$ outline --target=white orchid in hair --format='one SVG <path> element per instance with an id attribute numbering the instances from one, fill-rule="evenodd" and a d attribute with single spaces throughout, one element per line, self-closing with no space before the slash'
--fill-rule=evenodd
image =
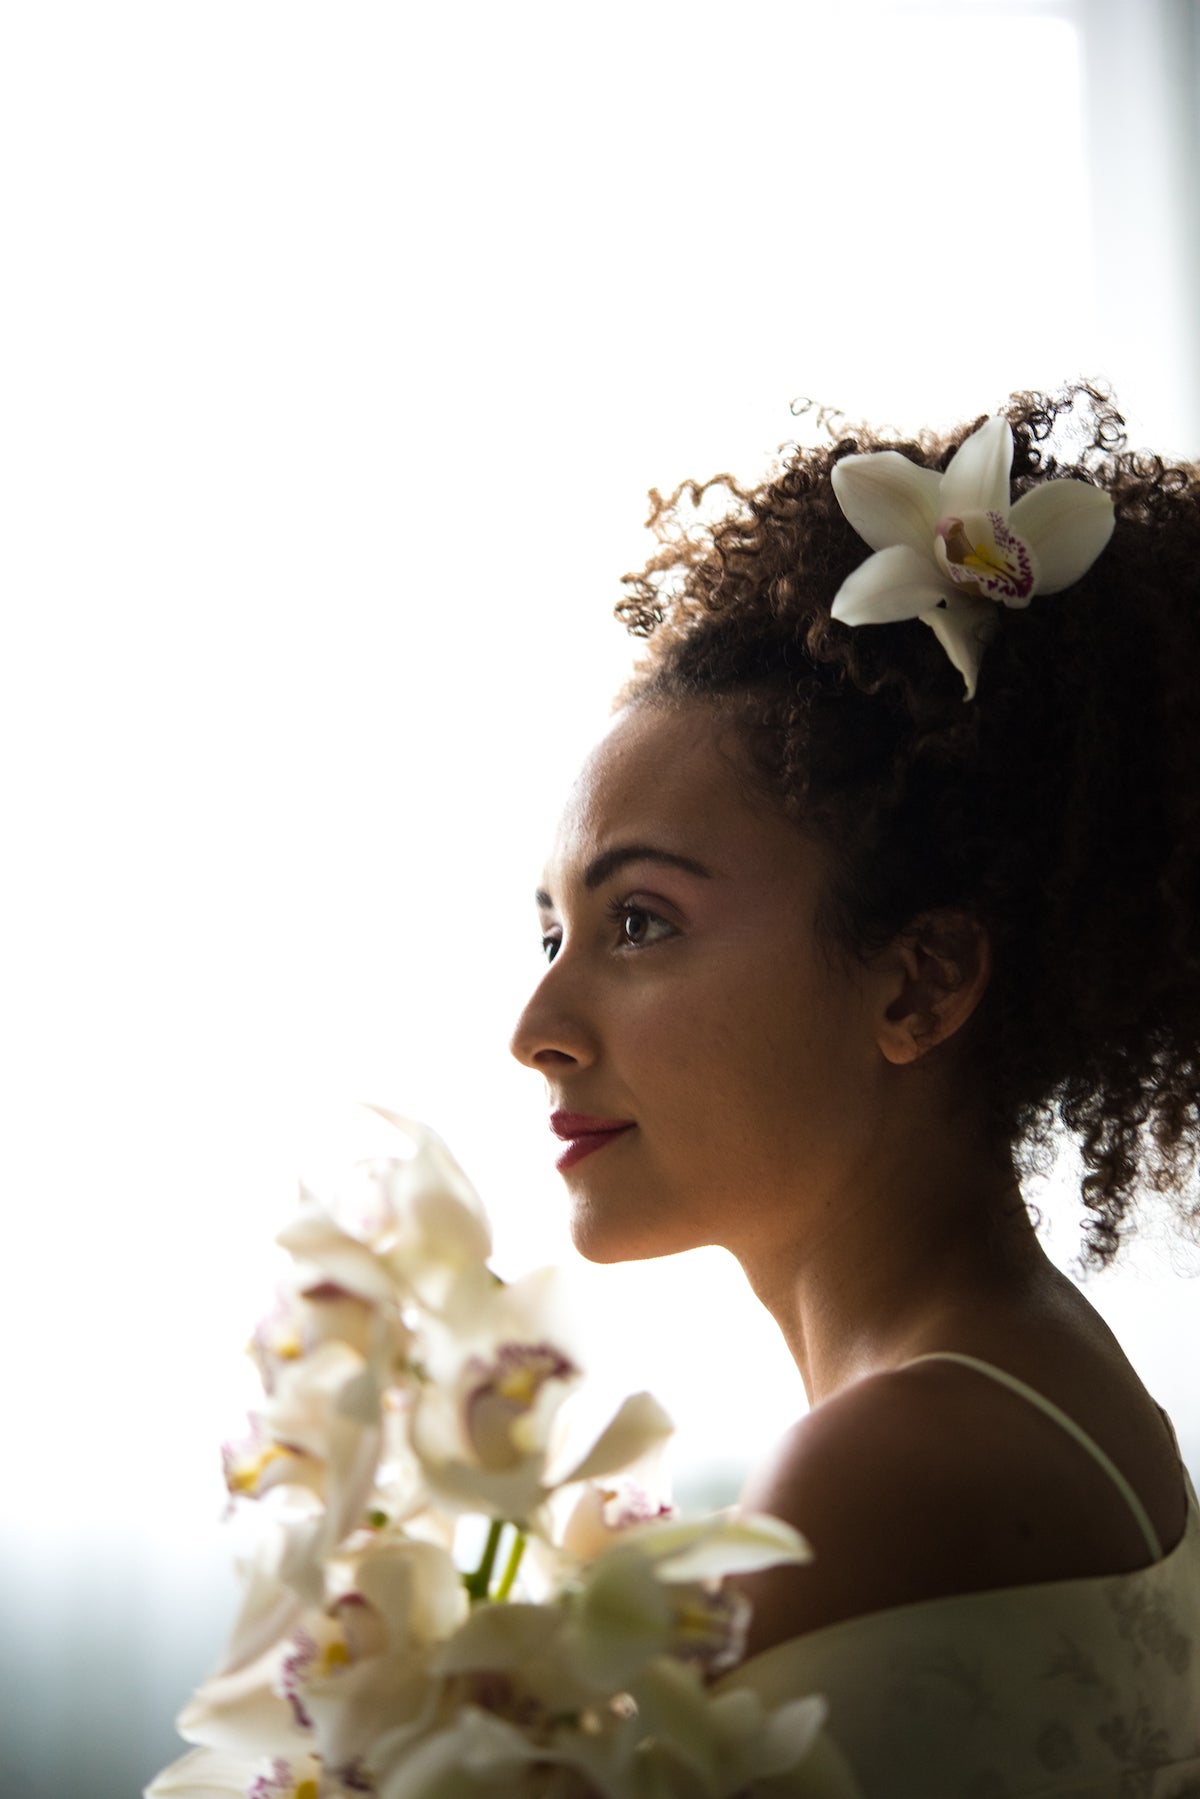
<path id="1" fill-rule="evenodd" d="M 973 698 L 982 651 L 997 625 L 996 604 L 1023 609 L 1036 594 L 1056 594 L 1079 580 L 1107 545 L 1115 523 L 1112 499 L 1102 489 L 1072 477 L 1046 481 L 1010 503 L 1013 436 L 1006 418 L 991 418 L 961 444 L 944 474 L 917 465 L 895 450 L 849 455 L 833 465 L 832 482 L 836 498 L 850 524 L 875 552 L 841 584 L 831 615 L 850 626 L 919 618 L 933 629 L 964 681 L 967 699 Z"/>

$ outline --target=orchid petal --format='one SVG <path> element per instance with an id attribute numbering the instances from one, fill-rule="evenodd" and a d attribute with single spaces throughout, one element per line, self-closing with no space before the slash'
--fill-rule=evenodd
<path id="1" fill-rule="evenodd" d="M 995 511 L 1007 518 L 1010 506 L 1010 475 L 1013 453 L 1013 436 L 1007 420 L 997 415 L 991 418 L 960 445 L 940 482 L 940 517 L 957 517 L 968 511 Z"/>
<path id="2" fill-rule="evenodd" d="M 400 1757 L 392 1765 L 381 1768 L 379 1763 L 390 1747 L 389 1738 L 382 1741 L 373 1757 L 379 1799 L 446 1799 L 480 1791 L 482 1779 L 499 1774 L 505 1777 L 508 1791 L 518 1790 L 513 1777 L 531 1763 L 546 1758 L 515 1726 L 470 1706 L 464 1706 L 451 1726 L 414 1744 L 404 1746 Z"/>
<path id="3" fill-rule="evenodd" d="M 760 1726 L 747 1746 L 747 1753 L 739 1757 L 738 1776 L 746 1781 L 784 1774 L 809 1757 L 828 1714 L 828 1702 L 818 1694 L 783 1702 Z M 715 1708 L 732 1699 L 735 1694 L 728 1692 L 709 1701 Z"/>
<path id="4" fill-rule="evenodd" d="M 406 1647 L 412 1642 L 439 1640 L 451 1634 L 467 1617 L 469 1602 L 452 1555 L 437 1545 L 414 1539 L 366 1551 L 357 1566 L 357 1590 L 386 1621 L 394 1647 Z"/>
<path id="5" fill-rule="evenodd" d="M 430 1665 L 438 1676 L 480 1670 L 505 1671 L 521 1669 L 547 1653 L 559 1657 L 564 1620 L 561 1611 L 547 1605 L 513 1602 L 478 1606 L 451 1638 L 439 1646 Z"/>
<path id="6" fill-rule="evenodd" d="M 368 1302 L 385 1304 L 396 1299 L 396 1287 L 378 1258 L 368 1246 L 342 1229 L 327 1211 L 307 1197 L 300 1214 L 277 1234 L 276 1242 L 312 1273 L 313 1280 L 323 1279 Z"/>
<path id="7" fill-rule="evenodd" d="M 595 1683 L 588 1678 L 574 1655 L 575 1632 L 564 1605 L 514 1603 L 488 1603 L 476 1607 L 452 1639 L 437 1646 L 425 1663 L 433 1681 L 479 1673 L 506 1673 L 527 1697 L 552 1714 L 576 1712 L 596 1698 Z"/>
<path id="8" fill-rule="evenodd" d="M 937 606 L 953 589 L 953 584 L 941 576 L 932 557 L 933 535 L 931 530 L 925 554 L 903 544 L 878 551 L 847 576 L 833 602 L 832 616 L 849 626 L 895 622 L 921 616 Z"/>
<path id="9" fill-rule="evenodd" d="M 655 1561 L 660 1578 L 671 1582 L 700 1580 L 753 1571 L 783 1563 L 804 1564 L 812 1560 L 811 1550 L 803 1536 L 787 1523 L 768 1514 L 742 1514 L 732 1511 L 698 1521 L 668 1519 L 631 1526 L 621 1534 L 621 1543 L 630 1543 Z"/>
<path id="10" fill-rule="evenodd" d="M 697 1670 L 689 1664 L 679 1662 L 667 1655 L 659 1655 L 640 1671 L 634 1684 L 634 1695 L 638 1708 L 638 1721 L 644 1735 L 658 1739 L 662 1748 L 688 1766 L 710 1792 L 719 1791 L 713 1778 L 720 1753 L 719 1723 Z"/>
<path id="11" fill-rule="evenodd" d="M 287 1702 L 277 1691 L 277 1678 L 283 1651 L 278 1645 L 256 1662 L 230 1675 L 213 1677 L 201 1684 L 176 1719 L 176 1727 L 183 1740 L 211 1750 L 254 1757 L 285 1755 L 303 1751 L 307 1742 Z"/>
<path id="12" fill-rule="evenodd" d="M 830 475 L 837 501 L 851 526 L 876 551 L 902 544 L 923 550 L 930 542 L 942 510 L 939 498 L 942 481 L 937 472 L 921 467 L 894 450 L 848 456 L 835 463 Z"/>
<path id="13" fill-rule="evenodd" d="M 550 1486 L 588 1479 L 623 1470 L 654 1445 L 673 1434 L 674 1425 L 659 1403 L 646 1391 L 625 1398 L 614 1417 L 580 1462 L 565 1472 L 547 1471 L 546 1485 Z"/>
<path id="14" fill-rule="evenodd" d="M 934 631 L 954 666 L 964 678 L 966 700 L 973 698 L 983 649 L 996 628 L 998 616 L 994 602 L 957 595 L 945 607 L 925 613 L 922 618 Z"/>
<path id="15" fill-rule="evenodd" d="M 424 1462 L 425 1477 L 430 1489 L 445 1506 L 461 1512 L 483 1512 L 486 1516 L 524 1526 L 545 1497 L 540 1458 L 533 1457 L 509 1470 L 491 1471 L 461 1462 Z"/>
<path id="16" fill-rule="evenodd" d="M 321 1344 L 312 1354 L 287 1368 L 264 1415 L 271 1437 L 291 1449 L 323 1461 L 328 1458 L 335 1414 L 351 1405 L 350 1399 L 365 1372 L 362 1357 L 346 1344 L 334 1341 Z M 375 1422 L 368 1412 L 362 1422 Z"/>
<path id="17" fill-rule="evenodd" d="M 492 1249 L 490 1220 L 480 1197 L 442 1139 L 432 1129 L 385 1108 L 372 1106 L 368 1107 L 416 1144 L 417 1155 L 398 1166 L 399 1187 L 408 1203 L 433 1227 L 435 1234 L 455 1235 L 455 1246 L 468 1258 L 486 1259 Z"/>
<path id="18" fill-rule="evenodd" d="M 648 1524 L 660 1524 L 674 1515 L 670 1506 L 625 1477 L 616 1476 L 616 1486 L 589 1482 L 574 1497 L 572 1507 L 564 1516 L 559 1541 L 564 1555 L 586 1563 L 621 1539 L 625 1540 L 630 1531 Z"/>
<path id="19" fill-rule="evenodd" d="M 1042 483 L 1021 497 L 1011 510 L 1011 527 L 1033 548 L 1038 568 L 1037 593 L 1056 594 L 1080 579 L 1107 545 L 1114 527 L 1114 506 L 1109 494 L 1087 482 L 1066 478 Z"/>
<path id="20" fill-rule="evenodd" d="M 539 1758 L 539 1748 L 516 1726 L 474 1706 L 465 1706 L 456 1721 L 454 1731 L 458 1744 L 458 1763 L 466 1774 L 489 1780 L 498 1774 L 512 1775 Z"/>
<path id="21" fill-rule="evenodd" d="M 668 1595 L 656 1578 L 652 1565 L 636 1551 L 619 1547 L 598 1558 L 587 1570 L 574 1604 L 574 1652 L 587 1678 L 610 1690 L 623 1688 L 650 1659 L 669 1649 L 673 1610 Z"/>
<path id="22" fill-rule="evenodd" d="M 189 1752 L 162 1771 L 145 1790 L 144 1799 L 211 1799 L 243 1799 L 259 1771 L 260 1759 L 246 1758 L 200 1749 Z"/>
<path id="23" fill-rule="evenodd" d="M 315 1514 L 306 1518 L 272 1519 L 263 1531 L 256 1556 L 240 1566 L 245 1585 L 238 1616 L 216 1675 L 231 1675 L 258 1659 L 272 1645 L 290 1636 L 300 1621 L 302 1607 L 295 1593 L 288 1587 L 281 1571 L 295 1555 L 295 1542 L 307 1543 L 311 1532 L 319 1528 L 324 1516 L 317 1501 L 309 1496 Z"/>
<path id="24" fill-rule="evenodd" d="M 379 1393 L 368 1370 L 348 1383 L 330 1422 L 328 1452 L 328 1496 L 322 1536 L 322 1553 L 329 1553 L 355 1526 L 366 1512 L 374 1484 L 380 1455 L 382 1432 L 379 1420 Z M 373 1407 L 375 1420 L 366 1423 L 362 1413 Z M 307 1582 L 302 1582 L 302 1590 L 309 1591 Z"/>

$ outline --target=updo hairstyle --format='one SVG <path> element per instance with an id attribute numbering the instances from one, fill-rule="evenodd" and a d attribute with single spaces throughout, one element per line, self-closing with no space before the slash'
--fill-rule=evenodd
<path id="1" fill-rule="evenodd" d="M 864 959 L 935 908 L 966 912 L 989 933 L 994 973 L 973 1026 L 972 1067 L 997 1147 L 1015 1151 L 1022 1173 L 1045 1169 L 1060 1126 L 1076 1138 L 1083 1166 L 1084 1267 L 1107 1266 L 1134 1225 L 1143 1193 L 1169 1193 L 1181 1224 L 1196 1226 L 1200 1056 L 1200 472 L 1126 449 L 1124 422 L 1103 390 L 1082 384 L 1058 395 L 1016 394 L 1005 410 L 1014 434 L 1013 500 L 1041 481 L 1067 476 L 1104 487 L 1116 506 L 1112 540 L 1080 582 L 1021 611 L 1001 607 L 972 701 L 934 634 L 920 620 L 852 628 L 830 617 L 840 584 L 871 552 L 842 514 L 829 477 L 840 457 L 887 448 L 940 472 L 981 418 L 948 435 L 905 439 L 854 427 L 813 448 L 786 447 L 774 477 L 749 490 L 725 474 L 650 498 L 658 549 L 615 610 L 628 629 L 649 643 L 621 699 L 633 702 L 739 696 L 736 710 L 757 777 L 790 815 L 832 849 L 836 875 L 820 921 L 832 947 Z"/>

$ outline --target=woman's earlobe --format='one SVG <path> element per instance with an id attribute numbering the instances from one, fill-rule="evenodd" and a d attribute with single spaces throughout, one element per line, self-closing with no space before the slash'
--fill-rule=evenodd
<path id="1" fill-rule="evenodd" d="M 898 1066 L 914 1063 L 956 1034 L 974 1013 L 986 989 L 991 971 L 990 942 L 985 928 L 968 914 L 943 912 L 921 918 L 891 946 L 888 958 L 891 997 L 885 1000 L 877 1026 L 877 1043 L 886 1060 Z"/>

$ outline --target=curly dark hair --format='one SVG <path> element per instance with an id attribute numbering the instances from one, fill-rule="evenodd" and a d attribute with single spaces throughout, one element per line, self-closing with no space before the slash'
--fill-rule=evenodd
<path id="1" fill-rule="evenodd" d="M 1062 1126 L 1076 1139 L 1083 1158 L 1084 1270 L 1107 1266 L 1134 1227 L 1144 1193 L 1168 1194 L 1179 1222 L 1196 1232 L 1200 1098 L 1200 470 L 1127 450 L 1124 423 L 1105 389 L 1082 382 L 1056 395 L 1016 394 L 1004 410 L 1014 433 L 1012 496 L 1064 475 L 1096 483 L 1113 497 L 1116 522 L 1110 544 L 1076 586 L 1019 611 L 1001 607 L 972 701 L 934 634 L 917 621 L 850 629 L 830 616 L 840 583 L 869 554 L 835 499 L 830 472 L 842 456 L 887 447 L 940 472 L 981 419 L 947 435 L 904 439 L 821 421 L 830 440 L 813 449 L 786 445 L 773 478 L 747 489 L 725 474 L 652 497 L 650 524 L 661 545 L 615 609 L 630 632 L 650 641 L 622 701 L 742 695 L 738 711 L 758 776 L 794 817 L 833 849 L 837 874 L 822 923 L 843 950 L 865 957 L 931 909 L 965 910 L 988 930 L 994 970 L 976 1025 L 975 1056 L 998 1146 L 1014 1150 L 1022 1173 L 1045 1169 Z M 721 516 L 704 523 L 715 497 Z"/>

